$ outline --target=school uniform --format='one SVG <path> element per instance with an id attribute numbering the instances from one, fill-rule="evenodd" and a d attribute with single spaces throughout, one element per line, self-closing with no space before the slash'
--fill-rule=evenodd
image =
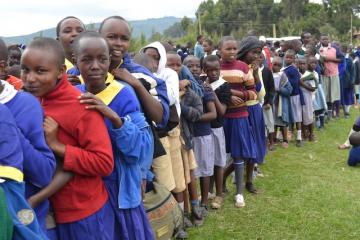
<path id="1" fill-rule="evenodd" d="M 211 122 L 211 126 L 214 145 L 214 165 L 220 167 L 226 167 L 226 148 L 225 135 L 223 125 L 224 120 L 222 116 L 217 115 L 217 118 Z M 224 79 L 220 78 L 210 84 L 212 88 L 220 102 L 226 105 L 229 105 L 231 101 L 231 91 L 229 85 Z"/>
<path id="2" fill-rule="evenodd" d="M 287 77 L 292 87 L 292 92 L 290 96 L 290 99 L 291 107 L 294 123 L 302 122 L 302 106 L 304 103 L 303 94 L 300 88 L 300 74 L 297 68 L 292 64 L 283 69 L 283 70 Z"/>
<path id="3" fill-rule="evenodd" d="M 204 122 L 198 121 L 193 124 L 194 130 L 194 139 L 193 137 L 195 160 L 196 158 L 197 166 L 194 173 L 195 177 L 208 177 L 213 175 L 214 169 L 215 154 L 214 149 L 214 140 L 212 135 L 212 131 L 210 122 Z M 203 113 L 207 113 L 208 111 L 207 107 L 207 103 L 212 102 L 215 100 L 213 91 L 208 88 L 204 88 L 204 96 L 202 97 L 203 109 Z"/>
<path id="4" fill-rule="evenodd" d="M 74 88 L 68 81 L 65 74 L 55 88 L 50 92 L 40 98 L 40 100 L 46 116 L 52 117 L 59 125 L 58 140 L 66 145 L 65 155 L 63 161 L 63 169 L 74 173 L 73 178 L 59 191 L 50 198 L 55 215 L 59 239 L 112 239 L 113 228 L 114 224 L 114 216 L 108 201 L 108 195 L 101 177 L 109 175 L 112 172 L 114 164 L 110 140 L 102 115 L 95 111 L 85 109 L 84 105 L 79 102 L 80 91 Z"/>
<path id="5" fill-rule="evenodd" d="M 257 85 L 256 83 L 257 98 L 255 99 L 246 101 L 247 106 L 249 114 L 249 121 L 253 131 L 256 149 L 256 157 L 253 159 L 249 160 L 254 162 L 259 164 L 263 163 L 266 153 L 266 148 L 267 150 L 265 131 L 266 133 L 262 106 L 260 105 L 260 101 L 262 102 L 264 97 L 266 93 L 262 81 L 262 75 L 263 74 L 259 73 L 260 81 Z M 253 75 L 253 71 L 250 67 L 249 73 Z"/>
<path id="6" fill-rule="evenodd" d="M 303 87 L 301 87 L 301 91 L 303 92 L 304 104 L 302 107 L 302 112 L 303 124 L 307 126 L 313 123 L 314 113 L 313 103 L 313 99 L 315 98 L 315 92 L 312 92 Z M 303 79 L 304 83 L 311 87 L 315 87 L 317 88 L 318 83 L 317 85 L 318 79 L 315 78 L 318 77 L 315 73 L 309 71 L 305 71 L 305 73 L 300 77 Z"/>
<path id="7" fill-rule="evenodd" d="M 314 110 L 315 111 L 319 113 L 321 113 L 327 110 L 327 107 L 325 94 L 323 89 L 323 85 L 321 73 L 321 69 L 319 63 L 313 73 L 318 76 L 319 81 L 317 86 L 317 90 L 315 93 L 315 98 L 313 102 Z"/>
<path id="8" fill-rule="evenodd" d="M 123 122 L 122 128 L 114 129 L 110 120 L 105 118 L 106 124 L 112 144 L 115 166 L 114 170 L 110 176 L 103 178 L 109 195 L 110 204 L 115 215 L 114 239 L 153 239 L 153 234 L 142 203 L 141 194 L 142 173 L 140 166 L 140 162 L 150 150 L 153 150 L 153 141 L 150 128 L 143 114 L 140 110 L 140 105 L 131 87 L 115 80 L 111 80 L 106 88 L 95 96 L 99 98 L 122 118 Z M 85 85 L 77 86 L 82 92 L 86 92 Z"/>
<path id="9" fill-rule="evenodd" d="M 16 91 L 12 85 L 4 81 L 0 81 L 4 88 L 3 92 L 0 95 L 0 103 L 4 104 L 8 107 L 15 119 L 17 125 L 20 130 L 20 141 L 24 156 L 23 169 L 25 177 L 25 196 L 28 198 L 37 193 L 51 182 L 56 164 L 54 155 L 46 143 L 44 135 L 43 124 L 44 114 L 39 102 L 35 97 L 28 93 Z M 48 200 L 44 200 L 35 210 L 39 222 L 44 232 L 46 232 L 46 228 L 45 219 L 48 212 L 49 206 Z"/>
<path id="10" fill-rule="evenodd" d="M 339 65 L 339 69 L 340 87 L 341 88 L 340 95 L 340 104 L 346 106 L 353 105 L 355 101 L 354 96 L 355 71 L 355 67 L 352 60 L 348 55 Z"/>
<path id="11" fill-rule="evenodd" d="M 253 130 L 248 119 L 249 115 L 246 104 L 246 102 L 238 105 L 229 104 L 226 112 L 224 116 L 224 127 L 226 143 L 226 150 L 233 158 L 254 159 L 256 158 L 256 150 Z M 221 62 L 221 76 L 230 84 L 230 88 L 244 93 L 244 101 L 250 100 L 255 100 L 257 97 L 253 76 L 249 72 L 249 68 L 244 62 L 238 61 L 232 62 Z"/>
<path id="12" fill-rule="evenodd" d="M 275 94 L 274 82 L 273 75 L 270 69 L 264 66 L 260 68 L 261 72 L 262 81 L 265 89 L 265 94 L 264 99 L 263 106 L 268 104 L 271 107 L 268 109 L 264 109 L 263 107 L 263 115 L 266 129 L 268 133 L 272 133 L 275 131 L 274 124 L 273 106 Z"/>
<path id="13" fill-rule="evenodd" d="M 187 185 L 191 182 L 190 171 L 196 169 L 197 165 L 193 149 L 194 125 L 193 123 L 199 120 L 203 113 L 203 105 L 202 100 L 191 88 L 187 87 L 184 93 L 181 97 L 181 111 L 182 113 L 180 119 L 180 125 L 182 144 L 181 152 L 183 161 L 184 169 L 185 181 Z"/>
<path id="14" fill-rule="evenodd" d="M 287 125 L 293 122 L 294 122 L 291 107 L 290 96 L 292 92 L 292 86 L 288 80 L 285 73 L 283 72 L 279 72 L 277 73 L 273 73 L 274 82 L 274 86 L 276 91 L 273 108 L 275 121 L 275 126 L 279 126 L 284 127 L 289 126 Z"/>
<path id="15" fill-rule="evenodd" d="M 23 88 L 23 84 L 22 80 L 14 76 L 10 75 L 9 74 L 5 80 L 12 85 L 13 85 L 16 90 L 21 90 Z"/>
<path id="16" fill-rule="evenodd" d="M 79 76 L 80 75 L 80 71 L 77 68 L 77 67 L 72 64 L 72 62 L 65 58 L 65 62 L 64 63 L 66 67 L 66 72 L 67 74 Z"/>
<path id="17" fill-rule="evenodd" d="M 5 239 L 47 239 L 37 220 L 35 213 L 29 205 L 25 196 L 25 187 L 23 169 L 23 154 L 21 144 L 20 131 L 9 109 L 1 103 L 0 106 L 0 189 L 0 219 L 7 221 L 1 221 L 1 226 L 0 237 L 5 237 Z"/>

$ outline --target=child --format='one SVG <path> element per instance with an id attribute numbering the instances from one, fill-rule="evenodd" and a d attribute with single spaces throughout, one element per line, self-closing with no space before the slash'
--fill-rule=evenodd
<path id="1" fill-rule="evenodd" d="M 275 95 L 275 91 L 274 82 L 272 71 L 263 64 L 264 62 L 264 56 L 265 55 L 261 54 L 259 60 L 259 65 L 264 86 L 266 94 L 264 95 L 263 110 L 264 120 L 267 132 L 268 139 L 269 143 L 268 147 L 269 151 L 273 151 L 275 148 L 274 149 L 275 131 L 274 124 L 273 107 L 273 103 Z"/>
<path id="2" fill-rule="evenodd" d="M 43 111 L 37 99 L 28 93 L 16 91 L 12 85 L 5 81 L 0 80 L 0 103 L 8 107 L 15 119 L 17 126 L 20 130 L 20 141 L 24 158 L 23 165 L 23 171 L 26 177 L 25 186 L 25 195 L 27 199 L 38 192 L 43 188 L 50 183 L 55 169 L 55 159 L 52 152 L 46 143 L 44 135 L 43 124 Z M 45 234 L 46 230 L 45 221 L 49 206 L 47 199 L 45 199 L 38 207 L 34 208 L 36 214 L 40 225 Z M 0 46 L 3 50 L 2 52 L 6 53 L 6 47 L 3 41 L 0 38 Z M 1 55 L 0 59 L 7 59 L 6 55 Z"/>
<path id="3" fill-rule="evenodd" d="M 345 118 L 349 118 L 350 114 L 350 106 L 354 104 L 354 94 L 355 72 L 355 65 L 353 64 L 353 60 L 350 56 L 348 52 L 348 48 L 345 44 L 342 47 L 342 51 L 345 55 L 346 54 L 344 59 L 343 62 L 343 71 L 339 71 L 340 85 L 341 90 L 340 95 L 340 104 L 343 105 Z M 339 70 L 340 68 L 340 63 L 339 65 Z"/>
<path id="4" fill-rule="evenodd" d="M 47 143 L 57 157 L 59 164 L 59 168 L 71 173 L 65 174 L 66 180 L 73 173 L 73 178 L 62 189 L 52 196 L 51 201 L 55 215 L 59 239 L 77 239 L 90 238 L 113 239 L 114 214 L 108 202 L 108 195 L 102 177 L 111 174 L 114 165 L 110 140 L 102 116 L 94 111 L 87 111 L 78 99 L 80 92 L 71 86 L 67 79 L 64 63 L 65 55 L 61 46 L 56 40 L 48 38 L 38 38 L 33 40 L 24 52 L 21 59 L 22 77 L 26 89 L 32 94 L 40 99 L 46 116 L 44 123 L 45 134 Z M 70 111 L 77 114 L 69 114 Z"/>
<path id="5" fill-rule="evenodd" d="M 314 119 L 313 112 L 314 112 L 313 105 L 313 98 L 315 97 L 315 93 L 317 86 L 318 79 L 314 73 L 317 62 L 312 59 L 310 64 L 310 59 L 306 59 L 302 57 L 298 59 L 298 63 L 299 71 L 302 75 L 300 81 L 300 87 L 304 97 L 304 103 L 306 103 L 302 106 L 303 128 L 303 135 L 310 141 L 315 141 L 313 130 L 313 117 Z"/>
<path id="6" fill-rule="evenodd" d="M 254 135 L 256 150 L 256 158 L 247 160 L 246 169 L 246 188 L 249 192 L 253 193 L 257 193 L 257 191 L 253 185 L 252 181 L 254 169 L 255 164 L 259 164 L 263 163 L 265 156 L 267 147 L 266 142 L 265 131 L 265 125 L 264 121 L 262 108 L 260 103 L 265 95 L 265 89 L 262 82 L 260 78 L 258 63 L 259 59 L 262 49 L 262 44 L 256 37 L 250 36 L 241 41 L 239 50 L 237 54 L 237 59 L 242 61 L 249 65 L 250 74 L 252 74 L 255 81 L 257 94 L 257 99 L 251 99 L 246 102 L 247 108 L 249 115 L 249 121 Z"/>
<path id="7" fill-rule="evenodd" d="M 220 209 L 222 205 L 223 199 L 222 195 L 223 191 L 222 187 L 223 179 L 223 174 L 224 168 L 226 164 L 226 157 L 225 136 L 223 126 L 223 117 L 226 111 L 227 105 L 230 104 L 231 98 L 231 93 L 229 84 L 225 80 L 220 77 L 220 62 L 219 58 L 215 55 L 210 55 L 205 57 L 203 61 L 204 72 L 207 76 L 206 83 L 210 85 L 212 89 L 215 93 L 215 103 L 217 115 L 217 118 L 211 122 L 211 126 L 213 139 L 214 143 L 214 158 L 215 156 L 214 165 L 214 178 L 216 186 L 216 196 L 213 201 L 211 205 L 212 209 Z"/>
<path id="8" fill-rule="evenodd" d="M 21 51 L 18 45 L 11 45 L 7 47 L 9 55 L 8 58 L 8 64 L 10 67 L 14 65 L 20 65 L 21 53 Z"/>
<path id="9" fill-rule="evenodd" d="M 257 96 L 253 77 L 249 70 L 248 66 L 243 62 L 236 59 L 236 54 L 238 49 L 236 40 L 230 36 L 226 36 L 221 39 L 219 46 L 221 57 L 221 74 L 223 77 L 230 85 L 232 96 L 231 101 L 224 116 L 224 127 L 227 152 L 230 152 L 233 159 L 233 165 L 227 168 L 224 174 L 224 178 L 223 189 L 225 189 L 226 178 L 234 168 L 235 172 L 235 180 L 236 184 L 235 207 L 244 207 L 245 205 L 243 194 L 243 185 L 244 161 L 250 159 L 255 159 L 256 155 L 255 143 L 253 133 L 248 118 L 249 114 L 245 102 L 248 100 L 253 100 L 257 99 Z"/>
<path id="10" fill-rule="evenodd" d="M 193 222 L 197 226 L 202 225 L 203 221 L 203 216 L 202 216 L 198 201 L 196 181 L 194 173 L 197 166 L 193 150 L 193 123 L 199 120 L 203 113 L 203 107 L 201 98 L 192 90 L 189 85 L 183 85 L 181 83 L 188 80 L 180 80 L 180 94 L 182 94 L 181 107 L 180 123 L 181 137 L 181 152 L 184 169 L 185 181 L 189 189 L 191 201 Z M 183 68 L 180 57 L 177 54 L 168 52 L 167 55 L 167 66 L 177 72 L 180 77 L 181 74 L 181 69 Z M 187 192 L 185 189 L 184 194 L 184 199 L 185 207 L 184 205 L 185 226 L 189 227 L 189 214 L 188 203 Z"/>
<path id="11" fill-rule="evenodd" d="M 280 127 L 282 133 L 283 139 L 282 148 L 288 148 L 288 124 L 292 123 L 293 121 L 291 106 L 290 97 L 292 90 L 291 84 L 288 80 L 285 73 L 281 71 L 283 64 L 282 65 L 283 60 L 279 57 L 275 57 L 273 60 L 273 74 L 275 91 L 274 106 L 275 132 L 275 136 L 277 136 L 277 128 Z M 277 143 L 280 140 L 276 139 Z"/>
<path id="12" fill-rule="evenodd" d="M 15 87 L 16 90 L 20 90 L 23 86 L 22 80 L 12 75 L 10 75 L 9 70 L 8 61 L 9 57 L 9 53 L 5 43 L 1 38 L 0 40 L 0 80 L 4 80 L 6 81 Z M 17 65 L 13 65 L 13 67 L 19 66 Z"/>
<path id="13" fill-rule="evenodd" d="M 195 79 L 199 80 L 200 78 L 201 72 L 201 68 L 200 61 L 197 57 L 193 56 L 188 56 L 184 61 L 183 63 L 190 71 L 195 78 Z"/>
<path id="14" fill-rule="evenodd" d="M 80 74 L 78 70 L 74 65 L 74 60 L 72 44 L 76 36 L 85 30 L 85 25 L 81 21 L 81 20 L 73 16 L 69 16 L 64 18 L 57 24 L 56 29 L 56 38 L 62 45 L 65 52 L 65 58 L 66 72 L 68 75 L 68 79 L 72 85 L 76 85 L 81 83 L 79 77 Z"/>
<path id="15" fill-rule="evenodd" d="M 167 96 L 167 92 L 166 85 L 164 81 L 155 77 L 149 70 L 142 66 L 132 62 L 128 53 L 127 52 L 130 46 L 131 34 L 130 28 L 125 19 L 119 16 L 112 16 L 103 20 L 99 28 L 99 33 L 106 39 L 110 49 L 111 59 L 109 70 L 117 79 L 122 79 L 131 85 L 134 89 L 138 97 L 144 112 L 146 116 L 148 116 L 150 120 L 155 122 L 160 127 L 166 125 L 169 115 L 169 102 Z M 148 91 L 142 83 L 137 79 L 130 75 L 134 73 L 140 73 L 144 75 L 144 79 L 149 87 Z"/>
<path id="16" fill-rule="evenodd" d="M 300 74 L 298 70 L 294 65 L 295 59 L 295 51 L 290 49 L 285 54 L 285 66 L 284 70 L 283 70 L 292 86 L 292 92 L 290 98 L 293 121 L 291 124 L 295 123 L 297 132 L 297 136 L 296 147 L 303 147 L 302 138 L 301 126 L 302 122 L 302 106 L 304 103 L 303 94 L 300 88 Z"/>
<path id="17" fill-rule="evenodd" d="M 11 113 L 7 107 L 2 104 L 0 104 L 0 172 L 0 216 L 1 224 L 0 239 L 35 239 L 40 240 L 47 239 L 38 222 L 33 210 L 31 208 L 25 198 L 25 192 L 23 168 L 23 154 L 21 146 L 21 141 L 20 132 L 16 123 Z"/>
<path id="18" fill-rule="evenodd" d="M 86 109 L 93 109 L 98 111 L 104 115 L 106 119 L 106 124 L 112 141 L 115 164 L 115 169 L 110 177 L 105 178 L 105 183 L 110 196 L 110 202 L 116 216 L 115 230 L 114 235 L 115 239 L 122 238 L 135 239 L 153 239 L 153 234 L 142 203 L 141 194 L 141 182 L 142 176 L 140 168 L 140 159 L 143 148 L 154 147 L 148 143 L 152 143 L 151 132 L 149 126 L 140 110 L 139 102 L 130 87 L 113 80 L 107 85 L 105 84 L 108 68 L 110 64 L 108 47 L 106 41 L 97 32 L 85 32 L 75 39 L 74 51 L 77 66 L 86 84 L 79 87 L 82 92 L 90 91 L 80 97 L 80 102 L 84 104 L 89 104 Z M 99 69 L 92 68 L 92 61 L 97 62 Z M 102 79 L 94 79 L 94 74 L 100 74 Z M 100 61 L 97 59 L 105 59 Z"/>

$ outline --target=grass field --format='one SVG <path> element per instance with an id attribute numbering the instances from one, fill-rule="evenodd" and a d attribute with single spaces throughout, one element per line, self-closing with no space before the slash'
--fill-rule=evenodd
<path id="1" fill-rule="evenodd" d="M 255 179 L 254 183 L 260 193 L 256 195 L 245 193 L 246 207 L 238 209 L 233 205 L 234 185 L 228 182 L 229 193 L 226 198 L 223 208 L 217 211 L 211 211 L 203 226 L 199 228 L 193 228 L 189 230 L 189 239 L 209 240 L 216 239 L 256 239 L 260 240 L 275 239 L 360 239 L 360 169 L 347 167 L 346 162 L 348 150 L 338 150 L 337 145 L 345 140 L 349 130 L 359 112 L 352 111 L 351 119 L 334 120 L 326 125 L 326 130 L 322 132 L 315 131 L 318 142 L 314 143 L 305 142 L 304 148 L 296 148 L 293 142 L 288 149 L 277 148 L 274 152 L 267 154 L 266 161 L 261 167 L 264 177 Z"/>

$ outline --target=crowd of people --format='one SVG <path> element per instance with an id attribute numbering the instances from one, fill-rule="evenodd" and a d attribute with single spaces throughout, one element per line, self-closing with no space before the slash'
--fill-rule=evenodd
<path id="1" fill-rule="evenodd" d="M 34 39 L 28 46 L 18 45 L 6 46 L 4 41 L 0 40 L 0 145 L 0 239 L 152 239 L 187 238 L 186 228 L 203 225 L 210 209 L 221 209 L 225 197 L 231 196 L 226 185 L 228 177 L 232 174 L 235 185 L 234 208 L 245 207 L 244 189 L 253 194 L 259 193 L 253 182 L 254 177 L 261 176 L 260 166 L 264 161 L 267 152 L 287 147 L 293 142 L 298 147 L 303 147 L 305 141 L 316 142 L 315 129 L 324 130 L 326 121 L 340 119 L 340 106 L 348 119 L 351 105 L 358 106 L 360 77 L 360 50 L 331 41 L 329 34 L 322 33 L 318 42 L 309 32 L 301 34 L 301 40 L 268 43 L 265 37 L 250 34 L 241 40 L 224 35 L 218 44 L 200 34 L 194 48 L 175 46 L 167 42 L 154 42 L 145 46 L 136 54 L 129 53 L 131 30 L 126 20 L 118 15 L 105 18 L 97 31 L 87 31 L 83 22 L 76 17 L 70 16 L 61 20 L 56 27 L 56 39 L 40 37 Z M 352 144 L 351 160 L 359 158 L 353 151 L 359 151 L 360 119 L 354 126 L 347 142 L 338 147 L 345 150 Z"/>

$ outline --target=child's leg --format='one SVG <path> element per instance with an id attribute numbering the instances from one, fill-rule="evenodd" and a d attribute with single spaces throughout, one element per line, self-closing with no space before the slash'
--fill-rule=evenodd
<path id="1" fill-rule="evenodd" d="M 201 195 L 201 205 L 207 206 L 208 204 L 208 196 L 210 184 L 210 177 L 200 177 L 200 181 Z"/>
<path id="2" fill-rule="evenodd" d="M 297 122 L 296 124 L 297 134 L 297 145 L 295 146 L 301 147 L 302 145 L 302 134 L 301 127 L 302 123 L 301 122 Z"/>
<path id="3" fill-rule="evenodd" d="M 213 191 L 215 179 L 214 176 L 212 176 L 210 178 L 210 182 L 209 193 L 213 194 L 211 193 L 215 192 Z M 215 168 L 214 170 L 214 174 L 215 176 Z"/>
<path id="4" fill-rule="evenodd" d="M 227 167 L 226 167 L 224 172 L 223 179 L 223 186 L 222 188 L 225 193 L 227 191 L 226 184 L 227 177 L 234 171 L 234 164 L 232 163 Z"/>
<path id="5" fill-rule="evenodd" d="M 310 124 L 309 126 L 308 124 L 309 136 L 309 141 L 315 141 L 314 130 L 313 132 L 314 126 L 314 124 Z"/>
<path id="6" fill-rule="evenodd" d="M 233 165 L 235 173 L 236 192 L 236 194 L 241 194 L 241 196 L 243 192 L 243 188 L 244 170 L 244 164 L 245 164 L 243 159 L 239 158 L 235 158 L 234 161 Z"/>
<path id="7" fill-rule="evenodd" d="M 340 106 L 340 101 L 335 101 L 334 104 L 335 108 L 334 111 L 335 109 L 335 114 L 336 118 L 339 118 Z"/>
<path id="8" fill-rule="evenodd" d="M 28 199 L 28 201 L 32 208 L 34 208 L 37 206 L 46 199 L 50 197 L 61 189 L 64 185 L 71 180 L 74 174 L 70 172 L 63 171 L 63 167 L 59 164 L 57 167 L 56 171 L 52 180 L 49 185 L 48 185 L 39 192 Z"/>
<path id="9" fill-rule="evenodd" d="M 215 166 L 214 169 L 214 175 L 216 191 L 216 195 L 221 197 L 223 192 L 223 179 L 224 171 L 223 167 L 217 166 Z"/>
<path id="10" fill-rule="evenodd" d="M 257 191 L 253 185 L 252 180 L 253 182 L 253 178 L 254 168 L 255 164 L 249 161 L 247 161 L 246 166 L 246 188 L 249 192 L 253 193 L 257 193 Z"/>

